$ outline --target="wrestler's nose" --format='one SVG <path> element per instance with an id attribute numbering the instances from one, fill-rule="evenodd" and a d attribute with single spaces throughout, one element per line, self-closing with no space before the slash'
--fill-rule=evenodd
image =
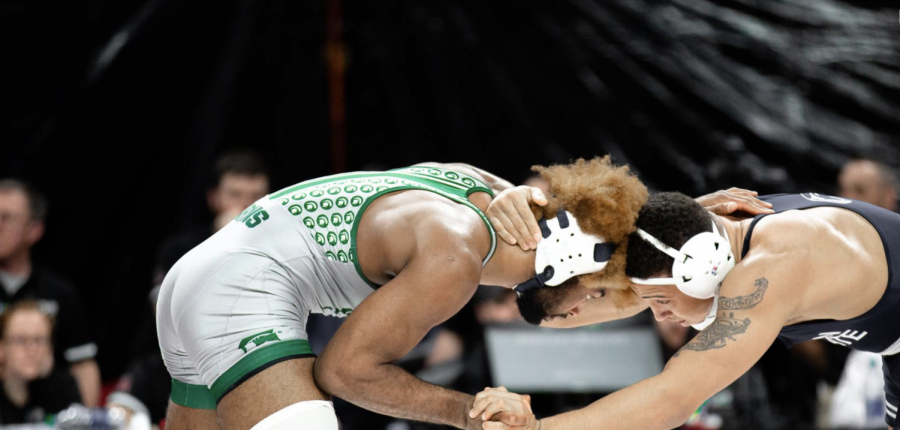
<path id="1" fill-rule="evenodd" d="M 658 321 L 663 321 L 667 319 L 672 313 L 672 312 L 664 309 L 663 306 L 658 304 L 654 302 L 650 302 L 650 307 L 654 315 L 654 318 Z"/>

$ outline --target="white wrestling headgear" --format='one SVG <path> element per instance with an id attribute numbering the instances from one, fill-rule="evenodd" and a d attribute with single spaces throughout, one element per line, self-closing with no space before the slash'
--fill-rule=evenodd
<path id="1" fill-rule="evenodd" d="M 616 248 L 615 244 L 606 242 L 603 238 L 583 232 L 579 226 L 575 217 L 569 212 L 560 210 L 555 218 L 539 220 L 539 225 L 544 239 L 537 245 L 535 260 L 535 270 L 537 275 L 527 282 L 517 285 L 514 289 L 519 294 L 534 288 L 540 288 L 546 286 L 558 286 L 572 277 L 588 273 L 598 272 L 604 269 Z"/>
<path id="2" fill-rule="evenodd" d="M 675 250 L 639 228 L 636 231 L 639 236 L 659 250 L 674 258 L 672 270 L 673 278 L 631 278 L 633 283 L 645 285 L 666 285 L 675 284 L 678 289 L 689 296 L 701 299 L 705 299 L 714 297 L 729 271 L 735 266 L 735 260 L 726 232 L 724 237 L 719 234 L 714 222 L 712 222 L 712 231 L 698 234 L 687 241 L 679 250 Z"/>

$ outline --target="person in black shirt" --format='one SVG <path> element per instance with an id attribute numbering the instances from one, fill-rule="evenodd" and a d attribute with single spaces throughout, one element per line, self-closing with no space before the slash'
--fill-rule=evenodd
<path id="1" fill-rule="evenodd" d="M 55 358 L 64 370 L 66 366 L 77 381 L 85 405 L 94 407 L 98 404 L 100 389 L 100 371 L 94 358 L 97 352 L 97 347 L 93 340 L 79 299 L 74 289 L 70 284 L 46 269 L 33 263 L 30 250 L 43 236 L 45 229 L 44 223 L 47 212 L 46 198 L 28 185 L 16 180 L 8 179 L 0 181 L 0 307 L 0 311 L 13 303 L 26 299 L 37 301 L 43 310 L 56 320 L 59 328 L 54 334 Z"/>
<path id="2" fill-rule="evenodd" d="M 43 422 L 48 415 L 57 413 L 74 403 L 80 402 L 80 394 L 75 380 L 66 371 L 54 370 L 51 337 L 53 323 L 51 318 L 43 312 L 40 303 L 32 301 L 21 301 L 9 308 L 0 318 L 0 377 L 2 388 L 0 392 L 0 425 Z"/>

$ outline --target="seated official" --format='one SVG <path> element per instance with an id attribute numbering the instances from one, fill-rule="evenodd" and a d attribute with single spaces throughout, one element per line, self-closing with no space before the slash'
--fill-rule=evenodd
<path id="1" fill-rule="evenodd" d="M 80 395 L 76 381 L 69 373 L 63 370 L 54 370 L 53 348 L 51 342 L 53 326 L 53 320 L 42 312 L 37 302 L 23 301 L 13 305 L 0 316 L 0 376 L 3 388 L 0 392 L 0 425 L 45 422 L 47 416 L 57 413 L 72 404 L 80 402 Z"/>

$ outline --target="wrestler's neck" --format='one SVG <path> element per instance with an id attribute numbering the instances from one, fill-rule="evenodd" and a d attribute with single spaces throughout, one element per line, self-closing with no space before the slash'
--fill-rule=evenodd
<path id="1" fill-rule="evenodd" d="M 534 265 L 535 251 L 523 251 L 517 246 L 508 245 L 498 238 L 497 245 L 494 255 L 482 271 L 481 282 L 482 285 L 492 285 L 510 288 L 531 278 L 535 275 Z"/>
<path id="2" fill-rule="evenodd" d="M 753 218 L 739 220 L 726 217 L 716 217 L 716 222 L 719 228 L 724 228 L 727 233 L 729 241 L 733 254 L 735 257 L 735 264 L 740 263 L 742 259 L 742 251 L 746 237 L 746 233 Z"/>

